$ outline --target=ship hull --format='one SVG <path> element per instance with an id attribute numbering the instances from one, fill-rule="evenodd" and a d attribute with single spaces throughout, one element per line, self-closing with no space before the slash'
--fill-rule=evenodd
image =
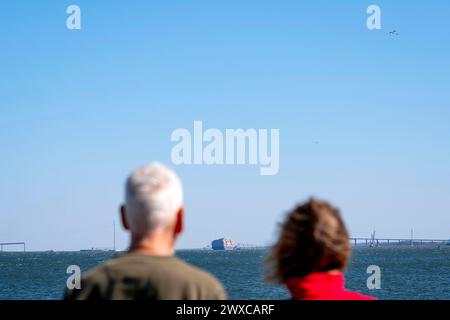
<path id="1" fill-rule="evenodd" d="M 212 241 L 211 246 L 212 250 L 217 251 L 221 251 L 234 250 L 237 248 L 237 244 L 231 240 L 221 239 L 216 240 Z"/>

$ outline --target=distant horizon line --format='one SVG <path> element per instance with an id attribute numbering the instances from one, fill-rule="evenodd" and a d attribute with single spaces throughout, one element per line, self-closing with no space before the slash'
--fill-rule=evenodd
<path id="1" fill-rule="evenodd" d="M 379 238 L 357 237 L 349 238 L 350 242 L 355 244 L 355 246 L 361 245 L 366 242 L 371 242 L 373 241 L 381 243 L 390 243 L 394 246 L 396 241 L 398 245 L 405 242 L 418 243 L 424 243 L 422 242 L 433 244 L 434 242 L 439 243 L 445 243 L 450 244 L 450 239 L 444 239 L 404 238 Z M 69 249 L 57 250 L 53 249 L 31 250 L 21 251 L 23 250 L 4 250 L 4 248 L 0 252 L 10 253 L 19 252 L 37 252 L 41 253 L 50 252 L 90 252 L 94 251 L 101 252 L 127 252 L 127 249 L 120 250 L 116 250 L 112 248 L 100 248 L 78 249 Z M 174 251 L 205 250 L 211 250 L 210 244 L 202 247 L 190 247 L 178 248 Z M 266 249 L 272 247 L 272 245 L 252 245 L 248 247 L 244 246 L 240 249 Z M 239 247 L 239 244 L 235 247 Z"/>

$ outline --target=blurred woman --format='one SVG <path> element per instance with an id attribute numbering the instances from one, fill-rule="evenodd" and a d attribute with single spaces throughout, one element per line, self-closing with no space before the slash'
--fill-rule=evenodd
<path id="1" fill-rule="evenodd" d="M 348 233 L 338 210 L 328 203 L 312 199 L 295 208 L 287 217 L 281 228 L 279 239 L 273 248 L 269 260 L 270 280 L 286 285 L 290 292 L 293 299 L 298 300 L 373 300 L 374 298 L 346 290 L 344 286 L 344 277 L 343 273 L 348 265 L 351 253 L 351 246 Z"/>

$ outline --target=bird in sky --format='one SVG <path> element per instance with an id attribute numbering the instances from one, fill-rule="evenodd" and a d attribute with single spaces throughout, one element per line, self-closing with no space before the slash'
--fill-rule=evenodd
<path id="1" fill-rule="evenodd" d="M 399 35 L 397 31 L 398 30 L 393 30 L 388 33 L 390 34 L 388 35 L 397 36 Z"/>

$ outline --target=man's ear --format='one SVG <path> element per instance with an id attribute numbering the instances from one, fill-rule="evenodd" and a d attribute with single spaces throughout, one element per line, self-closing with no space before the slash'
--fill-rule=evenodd
<path id="1" fill-rule="evenodd" d="M 123 226 L 125 230 L 129 230 L 129 225 L 127 221 L 126 214 L 126 210 L 124 205 L 121 205 L 120 208 L 120 213 L 122 225 Z"/>
<path id="2" fill-rule="evenodd" d="M 184 228 L 184 209 L 182 208 L 181 207 L 177 213 L 175 228 L 175 230 L 174 231 L 176 236 L 183 232 Z"/>

